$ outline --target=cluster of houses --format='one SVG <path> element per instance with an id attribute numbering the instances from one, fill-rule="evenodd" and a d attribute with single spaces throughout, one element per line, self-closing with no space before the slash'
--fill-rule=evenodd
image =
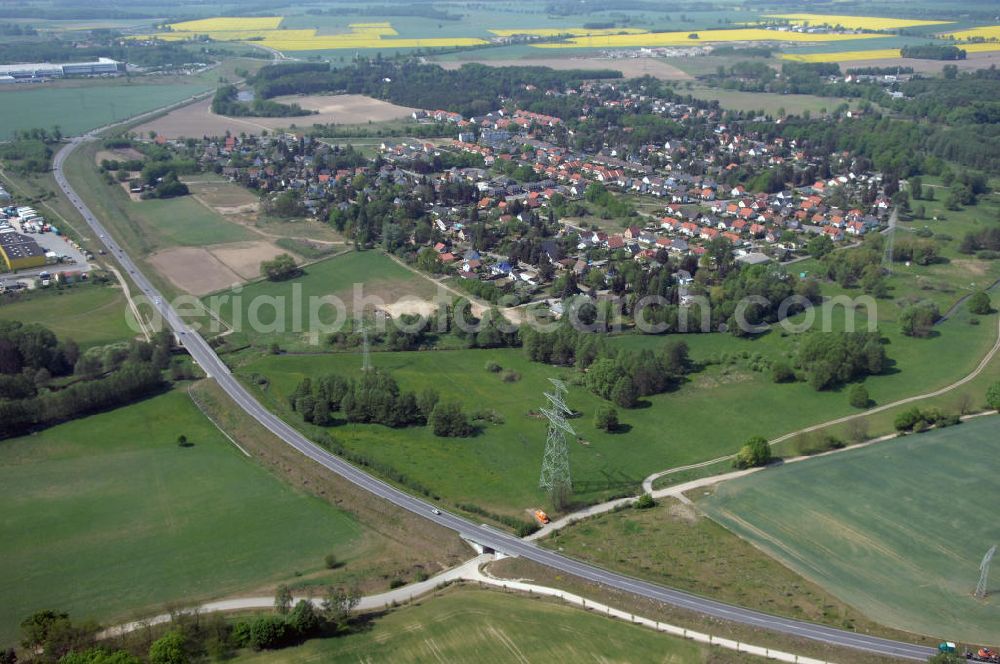
<path id="1" fill-rule="evenodd" d="M 366 188 L 385 183 L 417 188 L 428 185 L 435 191 L 457 182 L 474 187 L 479 197 L 462 205 L 444 205 L 438 200 L 423 200 L 435 233 L 430 245 L 444 265 L 466 279 L 508 279 L 533 286 L 543 279 L 539 265 L 511 264 L 506 258 L 474 251 L 467 225 L 473 213 L 496 225 L 548 214 L 557 195 L 561 205 L 584 198 L 588 187 L 595 183 L 619 195 L 646 202 L 620 232 L 590 224 L 586 217 L 559 219 L 561 245 L 575 247 L 575 255 L 545 252 L 553 268 L 581 272 L 597 261 L 630 256 L 639 262 L 655 263 L 666 252 L 677 256 L 704 255 L 708 244 L 721 238 L 729 241 L 738 260 L 751 263 L 791 258 L 813 235 L 826 235 L 835 242 L 850 241 L 883 226 L 892 203 L 882 192 L 881 174 L 852 170 L 850 155 L 841 155 L 842 171 L 772 193 L 753 193 L 726 176 L 736 166 L 757 171 L 780 168 L 820 174 L 807 151 L 792 140 L 760 137 L 725 123 L 719 109 L 651 97 L 633 89 L 610 95 L 616 83 L 586 83 L 558 94 L 576 94 L 585 100 L 584 114 L 599 108 L 636 108 L 681 122 L 696 121 L 710 128 L 709 140 L 674 139 L 629 149 L 606 146 L 594 152 L 568 147 L 566 124 L 559 118 L 513 107 L 470 119 L 448 111 L 415 111 L 416 120 L 458 124 L 459 139 L 384 140 L 378 161 L 356 158 L 345 162 L 342 151 L 307 135 L 230 136 L 204 140 L 200 148 L 202 165 L 262 192 L 299 191 L 302 204 L 311 212 L 323 216 L 332 188 L 363 175 Z M 428 165 L 449 154 L 473 155 L 474 166 L 433 169 Z M 662 206 L 651 212 L 650 201 L 659 201 Z"/>

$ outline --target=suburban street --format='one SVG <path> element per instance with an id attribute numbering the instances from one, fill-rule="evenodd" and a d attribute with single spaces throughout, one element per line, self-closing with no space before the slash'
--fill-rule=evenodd
<path id="1" fill-rule="evenodd" d="M 505 554 L 522 557 L 572 575 L 616 589 L 717 618 L 799 637 L 883 655 L 916 660 L 925 660 L 936 651 L 926 647 L 874 637 L 746 609 L 635 579 L 574 560 L 493 528 L 472 522 L 444 511 L 436 512 L 435 505 L 416 498 L 369 475 L 313 443 L 262 405 L 231 373 L 229 369 L 200 335 L 190 329 L 84 203 L 62 173 L 65 160 L 80 144 L 94 139 L 100 130 L 72 139 L 54 158 L 54 174 L 59 186 L 106 248 L 175 333 L 181 344 L 210 377 L 214 378 L 238 406 L 297 451 L 374 495 L 453 531 L 468 539 Z"/>

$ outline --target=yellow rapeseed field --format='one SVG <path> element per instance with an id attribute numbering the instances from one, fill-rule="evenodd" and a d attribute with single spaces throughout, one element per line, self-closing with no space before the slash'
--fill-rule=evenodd
<path id="1" fill-rule="evenodd" d="M 947 37 L 958 40 L 965 40 L 975 38 L 981 38 L 989 40 L 1000 40 L 1000 25 L 995 26 L 986 26 L 974 28 L 946 34 Z"/>
<path id="2" fill-rule="evenodd" d="M 822 25 L 835 26 L 839 25 L 847 29 L 889 30 L 900 28 L 929 25 L 947 24 L 951 21 L 943 21 L 877 17 L 799 13 L 800 14 L 776 14 L 768 15 L 764 18 L 775 18 L 786 19 L 793 23 L 817 26 Z"/>
<path id="3" fill-rule="evenodd" d="M 229 31 L 273 30 L 278 28 L 284 17 L 218 17 L 213 18 L 194 20 L 171 24 L 169 26 L 173 31 L 203 34 L 210 32 Z"/>
<path id="4" fill-rule="evenodd" d="M 817 63 L 840 62 L 858 60 L 887 59 L 901 57 L 900 49 L 872 49 L 874 50 L 825 53 L 803 54 L 785 54 L 781 55 L 782 59 L 799 62 Z"/>
<path id="5" fill-rule="evenodd" d="M 527 35 L 545 37 L 561 35 L 583 36 L 594 35 L 631 34 L 643 34 L 648 32 L 647 30 L 638 28 L 622 28 L 600 29 L 574 28 L 532 28 L 528 29 L 492 29 L 488 31 L 497 36 Z"/>
<path id="6" fill-rule="evenodd" d="M 628 47 L 691 46 L 707 43 L 745 41 L 818 42 L 827 42 L 883 37 L 873 34 L 844 35 L 836 34 L 807 34 L 795 32 L 770 30 L 759 28 L 744 28 L 746 29 L 657 32 L 640 34 L 573 37 L 564 42 L 540 44 L 535 44 L 536 48 L 566 48 L 589 47 L 605 48 Z M 696 34 L 698 38 L 690 38 L 690 34 Z"/>
<path id="7" fill-rule="evenodd" d="M 955 44 L 959 47 L 969 53 L 982 52 L 987 52 L 1000 51 L 1000 42 L 989 42 L 985 43 L 966 44 L 964 43 Z"/>
<path id="8" fill-rule="evenodd" d="M 221 17 L 176 23 L 169 26 L 171 31 L 135 37 L 139 39 L 155 38 L 167 41 L 181 41 L 205 35 L 216 41 L 247 41 L 280 51 L 294 51 L 344 49 L 390 48 L 436 48 L 460 46 L 473 46 L 485 44 L 484 40 L 474 38 L 384 39 L 398 36 L 398 32 L 387 22 L 354 23 L 349 25 L 350 32 L 335 34 L 320 34 L 314 29 L 278 29 L 283 17 L 259 17 L 251 18 Z"/>

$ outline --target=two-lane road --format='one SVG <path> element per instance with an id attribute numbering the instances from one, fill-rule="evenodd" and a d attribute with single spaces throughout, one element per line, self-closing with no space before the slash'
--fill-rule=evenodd
<path id="1" fill-rule="evenodd" d="M 63 174 L 63 165 L 68 155 L 82 143 L 93 138 L 94 132 L 74 139 L 56 154 L 54 161 L 54 173 L 58 184 L 92 229 L 177 336 L 190 354 L 238 405 L 286 443 L 316 462 L 374 495 L 497 551 L 522 557 L 572 575 L 616 589 L 717 618 L 835 645 L 884 655 L 924 661 L 935 651 L 925 647 L 869 636 L 797 620 L 774 616 L 708 599 L 608 571 L 558 554 L 497 530 L 480 525 L 444 511 L 437 512 L 432 504 L 425 502 L 372 477 L 310 441 L 259 403 L 234 376 L 205 340 L 186 325 L 83 202 Z"/>

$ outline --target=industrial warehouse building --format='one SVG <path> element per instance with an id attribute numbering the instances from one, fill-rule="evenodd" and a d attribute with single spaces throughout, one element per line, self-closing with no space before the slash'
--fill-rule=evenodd
<path id="1" fill-rule="evenodd" d="M 70 76 L 89 76 L 115 74 L 124 71 L 124 64 L 109 58 L 100 57 L 97 61 L 56 64 L 50 63 L 33 63 L 6 65 L 0 65 L 0 79 L 13 80 L 37 79 L 42 78 L 58 78 Z"/>
<path id="2" fill-rule="evenodd" d="M 3 261 L 3 266 L 6 271 L 13 271 L 46 266 L 46 259 L 45 250 L 31 237 L 21 234 L 10 228 L 0 229 L 0 257 Z"/>

